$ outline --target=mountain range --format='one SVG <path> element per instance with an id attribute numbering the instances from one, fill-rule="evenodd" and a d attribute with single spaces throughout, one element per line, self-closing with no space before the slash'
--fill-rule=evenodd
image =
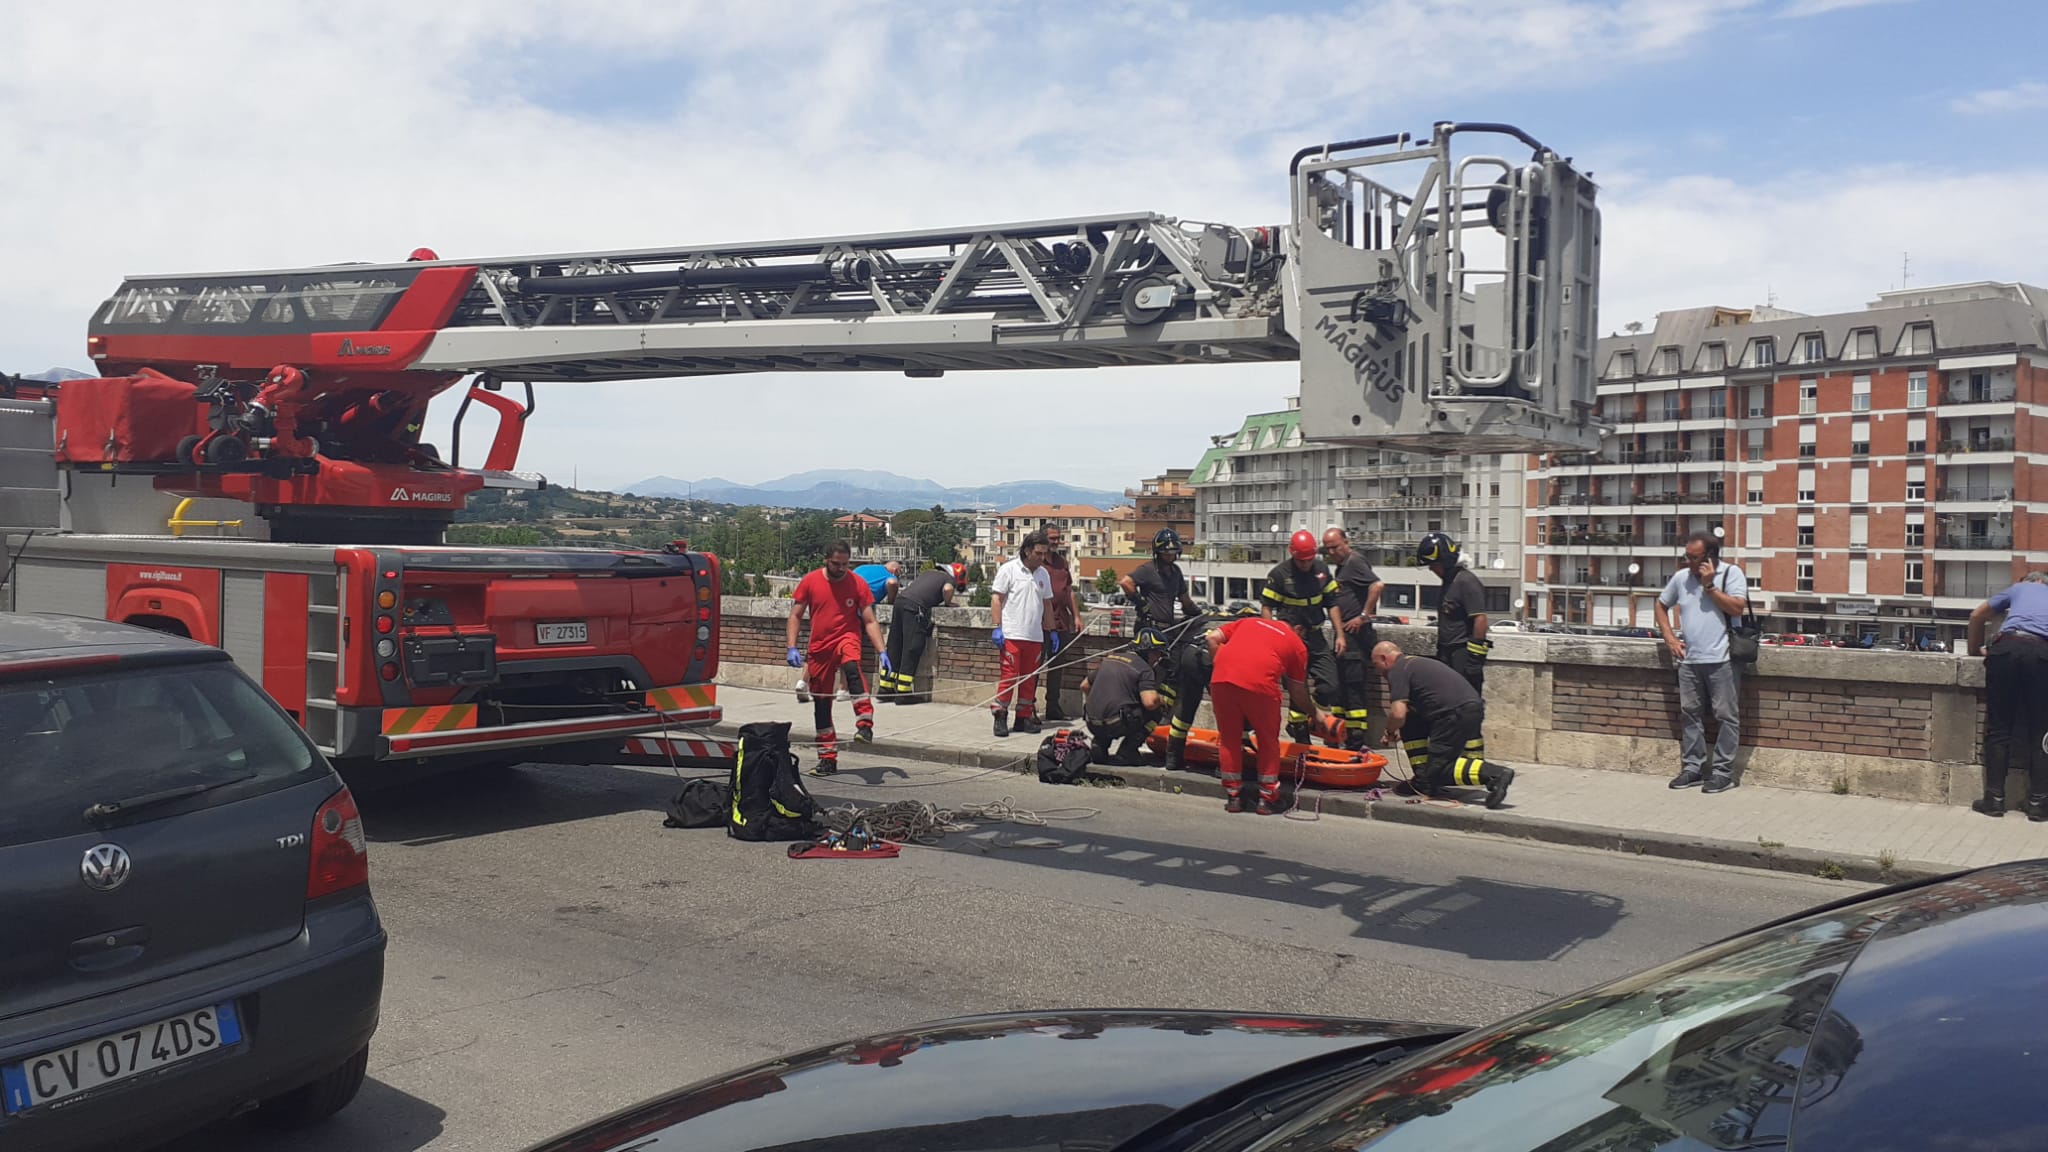
<path id="1" fill-rule="evenodd" d="M 1120 492 L 1082 488 L 1054 481 L 1028 480 L 973 487 L 946 487 L 929 480 L 912 478 L 884 471 L 856 469 L 822 469 L 793 474 L 757 484 L 741 484 L 717 476 L 691 481 L 662 476 L 651 477 L 623 489 L 624 494 L 698 499 L 722 503 L 825 509 L 894 511 L 940 504 L 949 509 L 1002 509 L 1025 504 L 1085 504 L 1106 508 L 1126 501 Z"/>

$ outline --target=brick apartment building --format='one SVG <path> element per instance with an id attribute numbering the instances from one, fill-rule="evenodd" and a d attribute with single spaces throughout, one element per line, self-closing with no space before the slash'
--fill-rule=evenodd
<path id="1" fill-rule="evenodd" d="M 1771 309 L 1698 308 L 1659 314 L 1654 329 L 1601 341 L 1600 413 L 1614 431 L 1597 454 L 1536 458 L 1529 474 L 1524 614 L 1535 619 L 1617 626 L 1651 626 L 1651 601 L 1675 567 L 1683 535 L 1698 529 L 1722 530 L 1730 554 L 1760 585 L 1753 599 L 1767 629 L 1947 644 L 1960 636 L 1970 608 L 2032 567 L 2048 563 L 2048 415 L 2048 291 L 2021 284 L 1977 283 L 1885 293 L 1863 311 L 1816 317 Z"/>

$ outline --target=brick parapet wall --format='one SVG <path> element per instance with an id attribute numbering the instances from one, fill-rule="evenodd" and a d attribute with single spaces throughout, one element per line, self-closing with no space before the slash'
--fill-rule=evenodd
<path id="1" fill-rule="evenodd" d="M 1743 751 L 1737 763 L 1746 781 L 1811 790 L 1851 792 L 1933 802 L 1968 803 L 1981 784 L 1976 758 L 1982 731 L 1982 663 L 1976 659 L 1930 654 L 1766 648 L 1755 674 L 1742 682 Z M 1675 672 L 1663 645 L 1650 641 L 1499 632 L 1487 679 L 1489 753 L 1500 760 L 1664 774 L 1676 772 L 1679 723 Z M 997 672 L 986 609 L 940 609 L 935 639 L 919 677 L 941 701 L 964 705 L 986 701 Z M 784 689 L 794 681 L 782 659 L 787 600 L 732 599 L 726 603 L 721 656 L 725 680 Z M 1128 641 L 1130 615 L 1114 631 L 1106 614 L 1095 617 L 1082 644 L 1091 658 Z M 1421 655 L 1433 650 L 1433 630 L 1383 625 L 1379 635 Z M 1384 717 L 1384 689 L 1375 684 L 1374 714 Z"/>

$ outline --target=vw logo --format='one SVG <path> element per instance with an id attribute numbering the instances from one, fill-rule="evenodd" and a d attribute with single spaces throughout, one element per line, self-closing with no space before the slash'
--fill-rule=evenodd
<path id="1" fill-rule="evenodd" d="M 86 850 L 81 865 L 81 878 L 88 887 L 100 891 L 111 891 L 124 884 L 131 870 L 131 860 L 127 852 L 117 844 L 103 843 Z"/>

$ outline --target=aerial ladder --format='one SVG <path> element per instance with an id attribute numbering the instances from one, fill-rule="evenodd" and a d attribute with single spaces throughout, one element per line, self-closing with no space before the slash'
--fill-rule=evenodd
<path id="1" fill-rule="evenodd" d="M 59 480 L 53 538 L 9 538 L 13 606 L 134 613 L 244 651 L 275 672 L 270 687 L 331 753 L 388 758 L 480 754 L 575 739 L 592 759 L 617 755 L 615 737 L 664 738 L 717 717 L 708 687 L 717 661 L 716 562 L 679 543 L 664 556 L 441 549 L 444 530 L 476 491 L 542 486 L 516 463 L 538 384 L 779 372 L 949 372 L 1298 361 L 1305 439 L 1441 454 L 1578 452 L 1598 447 L 1594 363 L 1600 236 L 1594 184 L 1564 156 L 1508 124 L 1443 122 L 1428 130 L 1316 145 L 1293 155 L 1283 224 L 1198 223 L 1147 212 L 912 232 L 458 261 L 421 248 L 399 263 L 127 278 L 90 320 L 86 349 L 100 375 L 0 394 L 0 441 L 46 418 Z M 431 400 L 463 388 L 448 454 L 421 439 Z M 482 459 L 464 459 L 464 419 L 476 405 L 498 421 Z M 298 653 L 292 664 L 270 659 L 270 642 Z M 185 531 L 167 551 L 141 539 Z"/>
<path id="2" fill-rule="evenodd" d="M 162 374 L 148 386 L 177 393 L 203 418 L 140 454 L 86 445 L 80 464 L 153 473 L 166 492 L 253 502 L 278 538 L 435 533 L 477 488 L 536 484 L 514 471 L 519 433 L 533 410 L 533 384 L 769 372 L 880 371 L 923 377 L 963 371 L 1299 361 L 1305 438 L 1433 453 L 1585 451 L 1598 446 L 1593 370 L 1600 249 L 1595 187 L 1567 158 L 1508 124 L 1439 123 L 1419 139 L 1404 133 L 1303 148 L 1290 163 L 1288 224 L 1244 227 L 1133 213 L 930 231 L 454 261 L 422 249 L 406 262 L 220 274 L 128 278 L 91 320 L 87 351 L 104 377 Z M 469 378 L 462 411 L 483 403 L 499 413 L 498 433 L 480 467 L 465 468 L 457 435 L 447 460 L 418 440 L 428 401 Z"/>

